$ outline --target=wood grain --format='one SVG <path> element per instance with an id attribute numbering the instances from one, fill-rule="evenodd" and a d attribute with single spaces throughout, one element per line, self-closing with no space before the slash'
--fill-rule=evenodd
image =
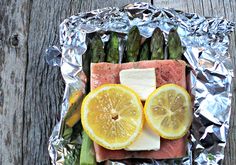
<path id="1" fill-rule="evenodd" d="M 0 130 L 1 146 L 0 161 L 3 164 L 21 164 L 23 160 L 22 157 L 23 143 L 22 145 L 23 117 L 24 102 L 25 96 L 25 76 L 27 60 L 27 47 L 23 45 L 25 45 L 27 41 L 28 36 L 27 32 L 28 26 L 28 18 L 27 6 L 20 5 L 27 2 L 23 0 L 19 3 L 14 3 L 10 1 L 1 1 L 0 18 L 0 34 L 1 38 L 0 55 L 1 60 L 0 63 L 1 78 L 0 89 L 1 93 L 0 116 Z M 26 10 L 25 14 L 21 13 Z"/>
<path id="2" fill-rule="evenodd" d="M 0 165 L 25 165 L 50 164 L 50 161 L 47 149 L 49 136 L 58 119 L 60 112 L 60 104 L 62 100 L 64 85 L 59 68 L 50 67 L 45 63 L 43 55 L 46 48 L 50 45 L 59 44 L 59 33 L 58 29 L 59 25 L 65 18 L 82 11 L 87 11 L 108 6 L 122 6 L 133 1 L 124 0 L 120 1 L 112 0 L 108 1 L 102 0 L 85 0 L 81 1 L 77 0 L 53 0 L 49 1 L 45 0 L 1 0 L 0 5 L 0 95 Z"/>
<path id="3" fill-rule="evenodd" d="M 213 17 L 223 17 L 229 20 L 236 22 L 236 1 L 232 0 L 217 0 L 219 1 L 212 0 L 206 1 L 208 0 L 179 0 L 177 4 L 176 1 L 172 0 L 154 0 L 154 5 L 156 6 L 173 8 L 187 12 L 194 13 L 192 12 L 197 13 L 201 15 Z M 231 165 L 236 164 L 236 156 L 235 158 L 236 152 L 236 120 L 235 122 L 236 114 L 235 109 L 232 109 L 231 115 L 229 135 L 228 138 L 228 142 L 226 146 L 225 153 L 225 157 L 224 164 L 229 165 Z M 236 60 L 236 35 L 235 31 L 234 31 L 231 36 L 230 54 L 232 55 L 235 62 Z M 236 94 L 236 80 L 234 77 L 234 91 Z M 234 99 L 233 101 L 236 106 L 236 100 Z M 234 93 L 234 98 L 236 98 L 235 95 Z"/>

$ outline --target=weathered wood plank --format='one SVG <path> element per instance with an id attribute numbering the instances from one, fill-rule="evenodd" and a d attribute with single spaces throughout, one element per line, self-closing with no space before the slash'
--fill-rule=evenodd
<path id="1" fill-rule="evenodd" d="M 208 1 L 204 0 L 199 0 L 193 1 L 195 0 L 181 0 L 177 2 L 173 0 L 154 0 L 154 5 L 156 6 L 173 8 L 187 12 L 196 13 L 200 14 L 201 15 L 215 17 L 223 17 L 232 21 L 236 22 L 236 1 L 232 0 L 222 0 L 216 1 L 212 0 Z M 236 150 L 236 121 L 235 123 L 236 114 L 235 109 L 233 109 L 231 114 L 230 127 L 228 141 L 225 151 L 225 157 L 224 164 L 230 165 L 235 164 L 236 164 L 236 156 L 235 158 Z M 234 57 L 234 61 L 236 61 L 236 34 L 234 31 L 231 36 L 231 40 L 230 51 L 231 55 Z M 236 81 L 234 77 L 234 85 L 236 88 Z M 234 101 L 236 105 L 236 100 L 234 100 Z M 236 94 L 236 90 L 234 90 L 235 92 Z"/>
<path id="2" fill-rule="evenodd" d="M 126 0 L 118 1 L 113 0 L 109 1 L 101 0 L 92 1 L 84 0 L 86 1 L 71 0 L 67 1 L 59 0 L 45 1 L 47 0 L 34 0 L 36 1 L 24 0 L 15 1 L 11 0 L 0 0 L 0 76 L 0 146 L 0 164 L 7 165 L 15 164 L 19 165 L 32 164 L 50 164 L 47 148 L 48 139 L 60 113 L 60 104 L 62 100 L 64 85 L 59 69 L 50 67 L 45 62 L 43 56 L 44 50 L 50 45 L 59 43 L 58 28 L 60 22 L 67 17 L 82 11 L 87 11 L 108 6 L 122 6 L 135 0 L 130 1 Z"/>
<path id="3" fill-rule="evenodd" d="M 23 159 L 22 156 L 23 145 L 22 132 L 24 128 L 23 125 L 23 114 L 25 95 L 25 76 L 27 61 L 27 48 L 26 44 L 28 37 L 27 31 L 29 26 L 28 23 L 29 7 L 27 4 L 27 0 L 22 0 L 17 2 L 13 1 L 3 0 L 0 5 L 0 60 L 0 76 L 1 74 L 0 83 L 0 101 L 0 143 L 1 147 L 0 154 L 0 164 L 22 164 Z"/>

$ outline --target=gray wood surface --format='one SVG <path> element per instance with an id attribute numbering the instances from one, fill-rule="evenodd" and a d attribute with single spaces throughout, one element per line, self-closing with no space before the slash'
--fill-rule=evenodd
<path id="1" fill-rule="evenodd" d="M 60 113 L 60 104 L 62 100 L 64 85 L 59 68 L 50 67 L 44 62 L 43 54 L 46 48 L 50 45 L 58 44 L 59 39 L 58 32 L 58 26 L 65 18 L 82 11 L 87 11 L 108 6 L 121 6 L 134 1 L 122 0 L 118 1 L 114 0 L 85 0 L 81 1 L 77 0 L 16 0 L 0 0 L 0 165 L 23 165 L 50 164 L 50 161 L 47 149 L 48 139 Z M 235 0 L 228 0 L 212 1 L 199 0 L 195 1 L 185 0 L 176 1 L 170 0 L 154 0 L 154 4 L 158 6 L 175 8 L 190 12 L 196 12 L 202 15 L 211 16 L 223 16 L 236 22 L 235 17 L 236 4 Z M 231 119 L 231 133 L 229 136 L 229 145 L 227 145 L 225 163 L 229 165 L 236 164 L 235 154 L 236 146 L 236 135 L 235 131 L 236 125 L 235 121 Z M 235 50 L 235 32 L 232 36 L 233 43 L 231 47 L 234 57 L 236 57 Z M 232 119 L 236 117 L 236 113 L 232 111 Z"/>

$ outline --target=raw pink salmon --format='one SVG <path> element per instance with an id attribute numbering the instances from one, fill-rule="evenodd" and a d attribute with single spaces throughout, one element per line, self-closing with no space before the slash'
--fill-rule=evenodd
<path id="1" fill-rule="evenodd" d="M 156 70 L 157 86 L 158 87 L 165 84 L 172 83 L 179 85 L 185 88 L 186 86 L 185 68 L 186 64 L 184 61 L 180 60 L 150 60 L 148 61 L 132 62 L 120 64 L 104 63 L 92 63 L 91 66 L 91 75 L 90 82 L 91 90 L 103 84 L 111 83 L 115 84 L 119 84 L 119 73 L 121 70 L 135 68 L 155 68 Z"/>
<path id="2" fill-rule="evenodd" d="M 157 87 L 161 86 L 165 84 L 172 83 L 179 85 L 186 88 L 185 62 L 180 60 L 150 60 L 148 61 L 132 62 L 120 64 L 104 63 L 91 63 L 91 76 L 90 80 L 91 84 L 90 85 L 92 90 L 104 84 L 119 84 L 119 73 L 121 70 L 135 68 L 155 68 L 156 72 L 156 77 Z M 171 140 L 161 139 L 161 145 L 160 150 L 156 151 L 137 151 L 115 150 L 109 150 L 102 147 L 94 143 L 95 152 L 96 154 L 96 158 L 97 162 L 100 162 L 111 159 L 112 160 L 118 160 L 130 158 L 140 158 L 157 159 L 161 159 L 180 158 L 185 156 L 186 150 L 186 137 L 175 140 Z"/>

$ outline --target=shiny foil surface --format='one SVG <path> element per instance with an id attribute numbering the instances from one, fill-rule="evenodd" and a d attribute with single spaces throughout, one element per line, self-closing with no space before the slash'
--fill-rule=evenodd
<path id="1" fill-rule="evenodd" d="M 62 108 L 60 122 L 55 126 L 49 141 L 49 152 L 53 164 L 65 164 L 67 154 L 71 154 L 71 161 L 73 161 L 76 149 L 79 151 L 81 143 L 81 134 L 72 139 L 70 138 L 65 139 L 62 135 L 62 131 L 64 123 L 64 118 L 68 110 L 68 101 L 73 91 L 80 90 L 85 93 L 85 87 L 86 79 L 82 72 L 83 68 L 83 55 L 87 49 L 86 37 L 91 33 L 98 32 L 105 43 L 109 38 L 107 31 L 114 31 L 125 35 L 119 39 L 123 42 L 126 38 L 126 35 L 132 26 L 137 25 L 143 37 L 150 37 L 156 27 L 160 27 L 166 38 L 171 27 L 176 27 L 181 39 L 182 44 L 185 48 L 184 56 L 189 64 L 190 71 L 188 77 L 188 89 L 194 99 L 193 103 L 194 117 L 188 140 L 186 157 L 181 159 L 165 160 L 141 160 L 109 161 L 105 163 L 110 165 L 121 164 L 119 165 L 128 164 L 184 164 L 222 164 L 224 157 L 224 150 L 229 132 L 229 123 L 231 111 L 235 108 L 232 101 L 233 97 L 232 79 L 234 75 L 234 64 L 233 59 L 228 50 L 230 42 L 229 34 L 234 30 L 234 23 L 222 18 L 207 18 L 194 13 L 186 13 L 172 9 L 157 8 L 147 3 L 133 3 L 120 8 L 111 7 L 78 14 L 64 20 L 60 26 L 60 50 L 56 47 L 51 47 L 47 49 L 45 59 L 51 65 L 56 66 L 60 66 L 63 77 L 66 83 L 64 98 L 62 104 Z M 120 44 L 120 59 L 124 49 L 122 44 Z"/>

